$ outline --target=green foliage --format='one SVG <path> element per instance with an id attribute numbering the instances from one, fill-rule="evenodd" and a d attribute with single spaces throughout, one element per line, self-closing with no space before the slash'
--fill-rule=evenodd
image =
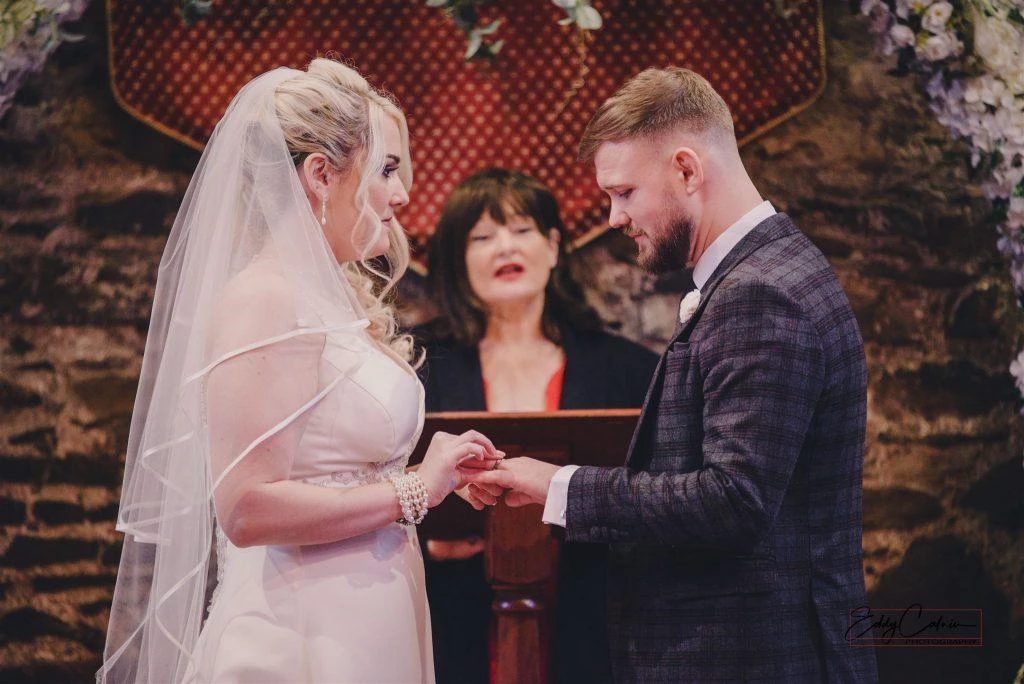
<path id="1" fill-rule="evenodd" d="M 481 20 L 477 8 L 493 0 L 426 0 L 426 7 L 444 10 L 446 14 L 467 36 L 466 60 L 483 59 L 494 60 L 505 42 L 495 37 L 502 20 L 496 20 L 485 26 L 481 26 Z M 560 25 L 575 25 L 580 32 L 599 30 L 603 24 L 602 16 L 590 5 L 590 0 L 549 0 L 554 4 L 564 10 L 567 16 L 559 21 Z"/>
<path id="2" fill-rule="evenodd" d="M 37 34 L 43 24 L 51 25 L 55 20 L 55 10 L 43 6 L 35 0 L 5 0 L 0 6 L 0 50 L 2 50 L 15 40 L 27 28 L 29 34 Z M 49 27 L 55 29 L 49 32 L 56 41 L 59 33 L 53 25 Z"/>
<path id="3" fill-rule="evenodd" d="M 212 10 L 213 0 L 179 0 L 180 4 L 179 11 L 183 19 L 187 25 L 191 26 L 211 14 Z"/>
<path id="4" fill-rule="evenodd" d="M 493 60 L 501 50 L 505 42 L 496 36 L 502 20 L 496 20 L 482 26 L 478 8 L 494 0 L 424 0 L 428 8 L 442 10 L 457 27 L 465 33 L 467 41 L 465 60 Z M 562 25 L 575 25 L 580 32 L 599 30 L 603 24 L 602 16 L 591 5 L 589 0 L 548 0 L 565 11 L 566 17 L 557 22 Z M 178 10 L 184 22 L 191 26 L 212 14 L 214 0 L 176 0 L 179 5 Z M 775 0 L 780 12 L 791 13 L 795 7 L 810 0 Z M 13 6 L 35 6 L 34 0 L 14 0 Z"/>

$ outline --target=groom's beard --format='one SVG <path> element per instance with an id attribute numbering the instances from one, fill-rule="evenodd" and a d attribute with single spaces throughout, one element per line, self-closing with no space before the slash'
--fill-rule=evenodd
<path id="1" fill-rule="evenodd" d="M 676 216 L 667 218 L 656 231 L 643 231 L 648 239 L 648 246 L 638 253 L 638 264 L 644 269 L 652 273 L 659 273 L 683 269 L 686 265 L 692 236 L 694 229 L 693 216 L 681 211 Z"/>

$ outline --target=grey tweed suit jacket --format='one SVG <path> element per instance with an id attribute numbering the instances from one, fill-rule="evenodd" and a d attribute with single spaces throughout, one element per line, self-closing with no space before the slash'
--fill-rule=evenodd
<path id="1" fill-rule="evenodd" d="M 704 287 L 697 312 L 677 333 L 660 360 L 623 468 L 580 467 L 569 480 L 566 538 L 573 542 L 609 543 L 609 637 L 615 680 L 625 682 L 872 682 L 878 680 L 873 650 L 846 642 L 850 611 L 866 604 L 861 551 L 861 494 L 866 412 L 866 367 L 863 344 L 852 310 L 827 260 L 784 214 L 776 214 L 755 227 L 727 256 Z"/>

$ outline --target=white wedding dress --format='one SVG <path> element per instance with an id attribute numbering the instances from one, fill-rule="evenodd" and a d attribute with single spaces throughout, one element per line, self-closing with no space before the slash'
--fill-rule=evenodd
<path id="1" fill-rule="evenodd" d="M 364 201 L 365 187 L 351 199 L 363 213 L 355 226 L 324 226 L 316 215 L 285 138 L 279 107 L 291 81 L 299 90 L 329 81 L 342 98 L 366 99 L 371 127 L 362 174 L 376 173 L 387 165 L 380 123 L 389 115 L 354 71 L 341 80 L 281 67 L 254 78 L 236 94 L 207 144 L 171 229 L 161 261 L 126 454 L 117 530 L 125 534 L 98 680 L 102 684 L 153 684 L 167 682 L 383 683 L 434 682 L 431 637 L 421 558 L 415 530 L 395 523 L 364 535 L 329 544 L 235 547 L 227 542 L 216 519 L 217 505 L 232 505 L 250 483 L 284 478 L 311 483 L 301 492 L 324 498 L 315 485 L 341 489 L 379 481 L 404 469 L 423 425 L 423 390 L 410 366 L 370 336 L 368 316 L 354 287 L 366 287 L 373 278 L 355 263 L 339 263 L 326 237 L 348 235 L 357 255 L 375 246 L 387 230 Z M 317 506 L 275 511 L 288 528 L 288 518 L 315 520 Z M 411 184 L 411 166 L 403 162 L 398 175 L 407 190 Z M 210 566 L 217 537 L 217 582 L 211 585 Z"/>
<path id="2" fill-rule="evenodd" d="M 219 581 L 194 653 L 194 682 L 295 682 L 368 683 L 433 682 L 432 642 L 421 555 L 415 528 L 394 523 L 376 531 L 334 543 L 311 546 L 262 546 L 238 549 L 225 539 L 218 526 Z M 310 412 L 289 478 L 325 487 L 351 487 L 378 482 L 404 469 L 423 426 L 423 389 L 410 366 L 371 340 L 364 330 L 328 334 L 320 361 L 322 378 L 343 378 Z"/>

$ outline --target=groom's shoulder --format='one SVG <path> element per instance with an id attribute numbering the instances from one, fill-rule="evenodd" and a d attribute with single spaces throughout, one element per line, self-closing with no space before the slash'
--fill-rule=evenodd
<path id="1" fill-rule="evenodd" d="M 748 255 L 723 278 L 714 297 L 721 304 L 737 301 L 789 301 L 788 305 L 812 315 L 821 305 L 821 300 L 836 301 L 836 294 L 841 292 L 841 285 L 828 260 L 806 235 L 795 230 L 763 245 Z"/>
<path id="2" fill-rule="evenodd" d="M 762 282 L 773 283 L 785 289 L 792 287 L 802 289 L 806 280 L 838 282 L 829 261 L 808 235 L 798 228 L 788 215 L 780 213 L 768 219 L 772 224 L 769 229 L 770 239 L 753 251 L 734 268 L 728 279 L 732 285 Z"/>
<path id="3" fill-rule="evenodd" d="M 785 215 L 785 231 L 779 231 L 776 238 L 767 242 L 736 266 L 722 282 L 719 295 L 724 302 L 772 301 L 806 319 L 819 329 L 830 329 L 840 323 L 854 325 L 854 316 L 847 297 L 837 276 L 828 259 L 807 235 L 796 227 Z"/>

